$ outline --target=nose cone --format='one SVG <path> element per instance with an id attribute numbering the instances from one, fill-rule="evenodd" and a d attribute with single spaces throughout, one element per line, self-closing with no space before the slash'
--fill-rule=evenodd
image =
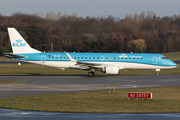
<path id="1" fill-rule="evenodd" d="M 173 68 L 177 67 L 176 63 L 175 63 L 172 61 L 171 60 L 170 64 Z"/>

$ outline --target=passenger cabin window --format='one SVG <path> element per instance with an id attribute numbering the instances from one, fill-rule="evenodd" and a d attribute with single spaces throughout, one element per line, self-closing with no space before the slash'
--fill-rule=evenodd
<path id="1" fill-rule="evenodd" d="M 87 59 L 87 57 L 84 58 Z"/>
<path id="2" fill-rule="evenodd" d="M 99 57 L 96 58 L 99 59 Z"/>
<path id="3" fill-rule="evenodd" d="M 137 59 L 139 59 L 138 57 Z"/>
<path id="4" fill-rule="evenodd" d="M 83 60 L 83 57 L 82 58 Z"/>
<path id="5" fill-rule="evenodd" d="M 92 58 L 95 59 L 95 57 Z"/>
<path id="6" fill-rule="evenodd" d="M 122 58 L 123 60 L 123 57 Z"/>
<path id="7" fill-rule="evenodd" d="M 75 59 L 77 58 L 75 57 L 74 57 Z"/>
<path id="8" fill-rule="evenodd" d="M 88 58 L 91 59 L 91 57 Z"/>
<path id="9" fill-rule="evenodd" d="M 127 59 L 127 58 L 128 57 L 124 58 Z"/>
<path id="10" fill-rule="evenodd" d="M 120 59 L 119 56 L 118 59 Z"/>
<path id="11" fill-rule="evenodd" d="M 79 60 L 79 57 L 78 58 Z"/>
<path id="12" fill-rule="evenodd" d="M 141 59 L 143 59 L 142 57 Z"/>
<path id="13" fill-rule="evenodd" d="M 52 58 L 54 58 L 53 56 Z"/>
<path id="14" fill-rule="evenodd" d="M 105 58 L 108 59 L 108 57 Z"/>
<path id="15" fill-rule="evenodd" d="M 135 59 L 134 57 L 133 59 Z"/>
<path id="16" fill-rule="evenodd" d="M 113 58 L 116 59 L 116 57 Z"/>
<path id="17" fill-rule="evenodd" d="M 65 57 L 64 58 L 65 60 Z"/>
<path id="18" fill-rule="evenodd" d="M 62 58 L 61 56 L 60 59 Z"/>
<path id="19" fill-rule="evenodd" d="M 131 59 L 131 58 L 132 57 L 128 58 Z"/>
<path id="20" fill-rule="evenodd" d="M 112 59 L 112 57 L 109 58 Z"/>
<path id="21" fill-rule="evenodd" d="M 55 58 L 58 59 L 58 57 Z"/>

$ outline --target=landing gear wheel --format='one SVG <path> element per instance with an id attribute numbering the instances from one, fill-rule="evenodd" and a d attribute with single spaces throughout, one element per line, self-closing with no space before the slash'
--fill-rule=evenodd
<path id="1" fill-rule="evenodd" d="M 159 73 L 156 72 L 155 75 L 158 76 L 159 76 Z"/>
<path id="2" fill-rule="evenodd" d="M 90 77 L 94 76 L 96 74 L 93 72 L 89 72 L 88 75 Z"/>

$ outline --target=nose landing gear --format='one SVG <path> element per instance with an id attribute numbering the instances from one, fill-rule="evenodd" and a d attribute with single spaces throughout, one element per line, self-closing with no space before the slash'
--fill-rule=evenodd
<path id="1" fill-rule="evenodd" d="M 159 74 L 157 70 L 155 74 L 157 76 L 159 76 Z"/>
<path id="2" fill-rule="evenodd" d="M 156 73 L 154 74 L 157 76 L 159 76 L 159 73 L 160 69 L 155 69 Z"/>

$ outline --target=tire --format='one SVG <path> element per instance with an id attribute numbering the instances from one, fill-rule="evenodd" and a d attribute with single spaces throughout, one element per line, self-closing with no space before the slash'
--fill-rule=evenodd
<path id="1" fill-rule="evenodd" d="M 94 76 L 95 75 L 94 72 L 89 72 L 88 75 L 90 77 Z"/>
<path id="2" fill-rule="evenodd" d="M 155 73 L 156 76 L 159 76 L 159 73 Z"/>

